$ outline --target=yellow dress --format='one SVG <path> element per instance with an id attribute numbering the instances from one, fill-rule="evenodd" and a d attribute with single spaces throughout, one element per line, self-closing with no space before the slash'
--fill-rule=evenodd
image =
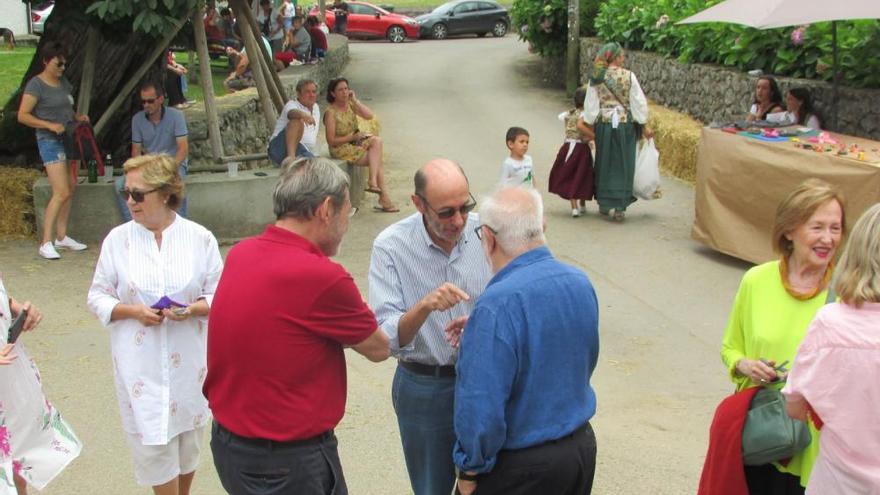
<path id="1" fill-rule="evenodd" d="M 341 136 L 349 135 L 358 131 L 366 131 L 368 130 L 359 128 L 359 120 L 354 109 L 354 103 L 350 102 L 348 109 L 342 112 L 334 108 L 335 130 L 336 137 Z M 352 143 L 345 143 L 340 146 L 330 146 L 330 153 L 331 157 L 352 163 L 356 162 L 362 158 L 366 151 L 363 145 L 356 145 Z"/>

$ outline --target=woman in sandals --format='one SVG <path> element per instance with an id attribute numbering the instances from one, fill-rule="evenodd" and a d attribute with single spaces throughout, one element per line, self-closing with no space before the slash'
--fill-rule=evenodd
<path id="1" fill-rule="evenodd" d="M 40 54 L 44 69 L 26 84 L 17 115 L 18 121 L 22 124 L 35 129 L 39 152 L 45 168 L 51 188 L 52 194 L 45 210 L 39 255 L 46 259 L 60 259 L 57 249 L 67 249 L 75 251 L 85 250 L 87 246 L 67 236 L 67 226 L 76 180 L 75 172 L 70 169 L 73 163 L 67 159 L 64 144 L 65 125 L 73 121 L 88 122 L 88 116 L 76 114 L 73 107 L 72 84 L 63 76 L 67 63 L 66 51 L 61 43 L 53 42 L 45 45 Z"/>
<path id="2" fill-rule="evenodd" d="M 596 157 L 594 165 L 596 190 L 596 195 L 601 215 L 611 215 L 616 222 L 624 220 L 626 208 L 635 200 L 632 192 L 636 155 L 636 145 L 641 135 L 649 139 L 653 134 L 649 128 L 642 126 L 640 133 L 636 124 L 644 126 L 648 118 L 648 107 L 646 98 L 634 73 L 621 67 L 626 57 L 624 51 L 618 43 L 606 43 L 599 51 L 594 61 L 588 85 L 584 113 L 584 122 L 593 126 L 595 131 Z"/>
<path id="3" fill-rule="evenodd" d="M 330 104 L 326 111 L 324 118 L 326 137 L 331 157 L 349 162 L 356 166 L 369 166 L 369 181 L 366 191 L 379 195 L 379 205 L 375 210 L 385 212 L 398 212 L 399 208 L 392 202 L 385 187 L 383 157 L 383 142 L 381 137 L 358 130 L 358 117 L 370 121 L 374 116 L 373 112 L 357 98 L 345 78 L 338 78 L 330 81 L 328 85 L 327 100 Z"/>

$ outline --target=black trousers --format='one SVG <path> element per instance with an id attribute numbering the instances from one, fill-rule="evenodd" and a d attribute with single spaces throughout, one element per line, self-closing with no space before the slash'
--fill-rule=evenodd
<path id="1" fill-rule="evenodd" d="M 804 495 L 806 489 L 801 486 L 799 477 L 786 473 L 780 472 L 772 463 L 759 466 L 744 466 L 745 473 L 750 495 Z"/>
<path id="2" fill-rule="evenodd" d="M 270 440 L 245 438 L 231 432 L 215 421 L 212 427 L 211 447 L 217 472 L 224 489 L 231 495 L 347 495 L 347 488 L 337 450 L 337 440 L 332 430 L 310 439 L 290 442 L 275 442 Z"/>
<path id="3" fill-rule="evenodd" d="M 588 423 L 569 435 L 550 442 L 520 450 L 507 450 L 499 452 L 496 464 L 492 471 L 478 477 L 475 495 L 535 495 L 539 494 L 568 495 L 587 495 L 591 493 L 595 470 L 597 448 L 595 435 L 590 424 Z"/>

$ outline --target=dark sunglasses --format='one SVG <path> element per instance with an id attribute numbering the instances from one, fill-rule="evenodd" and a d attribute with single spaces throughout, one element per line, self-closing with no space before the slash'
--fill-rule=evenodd
<path id="1" fill-rule="evenodd" d="M 157 191 L 159 189 L 153 189 L 146 191 L 139 191 L 135 190 L 123 189 L 121 192 L 122 197 L 126 202 L 130 198 L 136 203 L 140 203 L 144 201 L 147 194 Z"/>
<path id="2" fill-rule="evenodd" d="M 56 61 L 56 66 L 59 68 L 64 68 L 66 67 L 66 63 L 67 62 L 63 61 L 58 60 L 60 61 Z"/>
<path id="3" fill-rule="evenodd" d="M 152 104 L 156 102 L 158 98 L 150 98 L 146 99 L 142 99 L 142 104 Z"/>
<path id="4" fill-rule="evenodd" d="M 432 211 L 441 219 L 448 219 L 454 216 L 458 211 L 462 216 L 466 216 L 477 207 L 477 202 L 473 196 L 469 191 L 470 202 L 466 203 L 458 208 L 448 207 L 438 210 L 434 209 L 429 203 L 425 197 L 417 193 L 417 195 L 428 207 Z"/>
<path id="5" fill-rule="evenodd" d="M 478 225 L 474 230 L 474 232 L 480 241 L 483 237 L 482 231 L 482 228 L 485 227 L 495 235 L 497 235 L 497 231 L 491 227 L 485 224 L 480 224 L 482 225 Z"/>

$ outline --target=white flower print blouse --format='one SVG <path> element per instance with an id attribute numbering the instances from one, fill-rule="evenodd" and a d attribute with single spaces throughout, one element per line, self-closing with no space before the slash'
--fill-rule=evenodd
<path id="1" fill-rule="evenodd" d="M 206 373 L 207 319 L 192 318 L 179 322 L 166 319 L 158 326 L 146 327 L 134 318 L 110 322 L 113 309 L 119 303 L 153 305 L 164 296 L 188 306 L 203 297 L 210 306 L 223 266 L 216 239 L 211 232 L 200 225 L 177 215 L 175 221 L 162 232 L 161 249 L 157 244 L 153 233 L 133 220 L 112 230 L 104 240 L 88 297 L 88 307 L 110 331 L 113 368 L 119 406 L 124 429 L 139 438 L 144 445 L 163 445 L 179 434 L 206 425 L 211 416 L 201 389 Z"/>

